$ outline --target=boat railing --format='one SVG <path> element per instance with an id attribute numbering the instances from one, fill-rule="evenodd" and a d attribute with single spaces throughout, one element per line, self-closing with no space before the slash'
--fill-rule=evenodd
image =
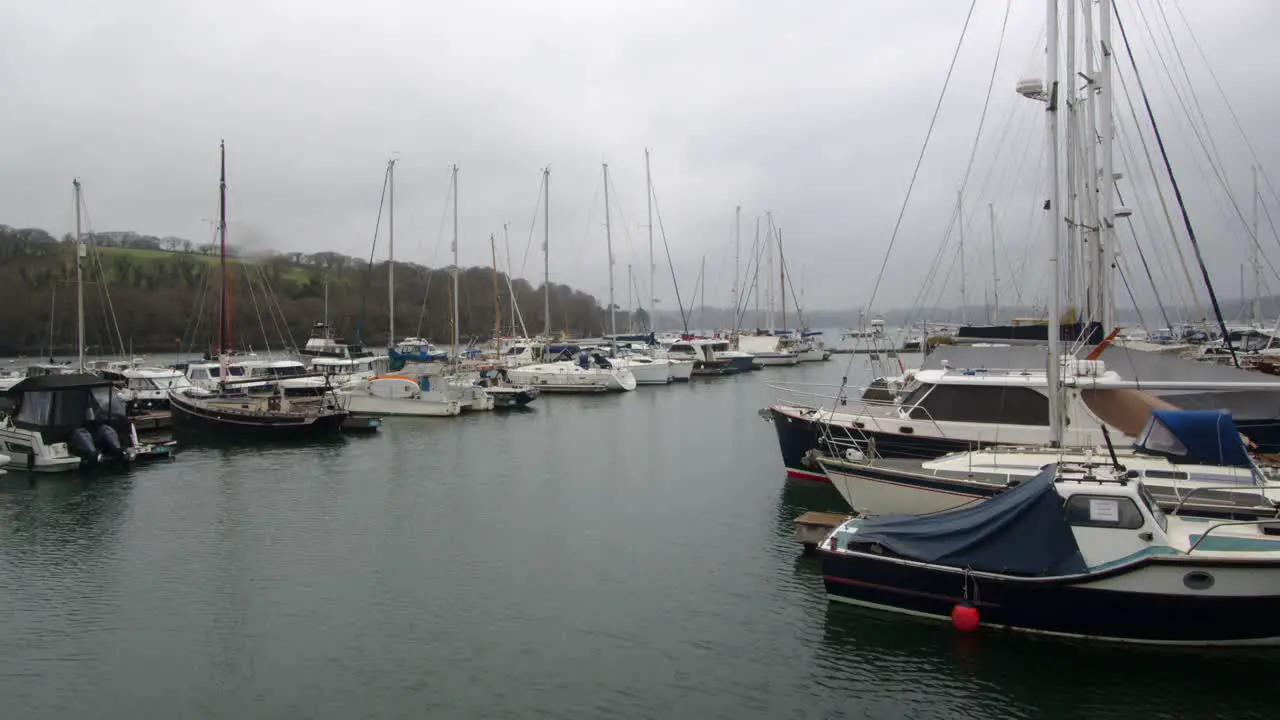
<path id="1" fill-rule="evenodd" d="M 792 396 L 816 398 L 840 405 L 847 405 L 851 401 L 862 405 L 892 407 L 899 403 L 895 400 L 884 400 L 873 398 L 862 398 L 868 389 L 872 389 L 872 385 L 845 385 L 826 383 L 789 383 L 785 385 L 777 384 L 767 384 L 766 387 L 781 393 L 785 393 Z M 845 391 L 833 394 L 828 394 L 795 389 L 797 386 L 808 387 L 833 388 L 841 388 Z M 885 388 L 874 388 L 881 390 Z"/>
<path id="2" fill-rule="evenodd" d="M 1276 519 L 1260 519 L 1258 520 L 1232 521 L 1225 521 L 1214 524 L 1210 526 L 1202 533 L 1199 536 L 1187 551 L 1188 555 L 1192 554 L 1212 533 L 1220 528 L 1229 527 L 1256 526 L 1264 526 L 1276 523 Z"/>
<path id="3" fill-rule="evenodd" d="M 1188 500 L 1200 492 L 1221 491 L 1226 491 L 1236 494 L 1251 494 L 1248 492 L 1259 487 L 1238 485 L 1198 486 L 1190 489 L 1180 497 L 1179 501 L 1170 514 L 1178 515 Z M 1280 505 L 1273 502 L 1270 507 L 1276 512 L 1276 518 L 1280 520 Z M 1267 507 L 1265 506 L 1253 506 L 1237 505 L 1232 502 L 1232 506 L 1245 507 Z M 1257 497 L 1268 500 L 1265 494 L 1261 494 Z"/>

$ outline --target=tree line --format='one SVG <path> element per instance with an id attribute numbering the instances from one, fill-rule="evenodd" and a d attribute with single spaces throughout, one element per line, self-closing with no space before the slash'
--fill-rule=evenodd
<path id="1" fill-rule="evenodd" d="M 203 353 L 215 344 L 220 282 L 218 255 L 184 239 L 125 232 L 87 235 L 89 251 L 83 265 L 87 347 L 90 354 Z M 233 346 L 243 350 L 288 349 L 304 345 L 314 323 L 326 320 L 339 337 L 371 347 L 387 347 L 392 313 L 387 262 L 374 263 L 333 252 L 260 254 L 243 258 L 230 251 L 228 278 Z M 74 354 L 76 342 L 76 248 L 70 234 L 59 239 L 44 230 L 0 225 L 0 338 L 0 356 Z M 541 333 L 545 323 L 543 287 L 499 273 L 497 299 L 492 268 L 470 267 L 459 270 L 459 333 L 464 342 L 490 338 L 498 321 L 504 334 L 520 334 L 520 318 L 530 334 Z M 397 262 L 395 270 L 395 339 L 414 336 L 445 344 L 452 336 L 452 269 Z M 551 331 L 571 337 L 599 334 L 606 330 L 608 311 L 592 296 L 563 284 L 550 284 Z M 620 329 L 631 325 L 624 310 L 618 320 Z"/>

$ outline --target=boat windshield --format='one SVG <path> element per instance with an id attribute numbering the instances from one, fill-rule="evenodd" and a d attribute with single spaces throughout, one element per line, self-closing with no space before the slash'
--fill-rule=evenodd
<path id="1" fill-rule="evenodd" d="M 1143 483 L 1137 482 L 1137 492 L 1142 501 L 1148 508 L 1153 518 L 1162 530 L 1167 531 L 1167 518 L 1165 514 Z"/>

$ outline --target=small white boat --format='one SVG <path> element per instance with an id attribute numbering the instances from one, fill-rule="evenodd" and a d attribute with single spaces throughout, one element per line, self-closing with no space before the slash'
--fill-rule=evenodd
<path id="1" fill-rule="evenodd" d="M 311 362 L 311 370 L 315 373 L 319 373 L 328 377 L 331 385 L 338 387 L 354 382 L 369 380 L 388 370 L 389 357 L 368 355 L 344 358 L 332 357 L 316 357 Z"/>
<path id="2" fill-rule="evenodd" d="M 752 364 L 757 367 L 782 366 L 793 366 L 799 364 L 800 358 L 798 353 L 784 346 L 784 337 L 772 334 L 754 335 L 743 334 L 737 338 L 738 350 L 753 355 Z"/>
<path id="3" fill-rule="evenodd" d="M 346 405 L 350 413 L 360 415 L 393 416 L 430 416 L 434 417 L 457 416 L 462 412 L 462 405 L 454 394 L 435 387 L 432 383 L 442 383 L 438 378 L 415 378 L 402 375 L 384 375 L 352 384 L 338 392 L 338 396 Z"/>
<path id="4" fill-rule="evenodd" d="M 602 357 L 597 357 L 594 362 L 564 361 L 524 366 L 510 369 L 507 374 L 513 383 L 534 387 L 543 392 L 602 392 L 635 390 L 637 383 L 636 378 L 630 370 L 613 366 L 607 359 L 601 364 Z"/>
<path id="5" fill-rule="evenodd" d="M 193 386 L 183 373 L 171 368 L 147 367 L 123 369 L 119 374 L 124 380 L 124 387 L 121 393 L 128 404 L 134 408 L 167 409 L 169 404 L 170 391 L 182 391 Z"/>

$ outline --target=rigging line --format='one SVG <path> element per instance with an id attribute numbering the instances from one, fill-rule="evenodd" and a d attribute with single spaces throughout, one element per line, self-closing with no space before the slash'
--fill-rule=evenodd
<path id="1" fill-rule="evenodd" d="M 1137 251 L 1147 278 L 1152 287 L 1154 298 L 1163 319 L 1167 327 L 1173 327 L 1157 287 L 1137 234 L 1133 227 L 1132 221 L 1130 219 L 1126 224 L 1130 231 L 1134 246 Z M 1124 198 L 1118 183 L 1114 183 L 1114 188 L 1121 206 L 1125 204 Z M 1126 279 L 1125 283 L 1132 299 L 1133 294 Z M 1139 310 L 1139 318 L 1144 327 L 1148 327 L 1142 318 Z M 1135 309 L 1139 308 L 1135 299 L 1133 300 Z"/>
<path id="2" fill-rule="evenodd" d="M 1148 326 L 1143 316 L 1139 305 L 1130 286 L 1127 275 L 1124 270 L 1123 251 L 1121 249 L 1120 254 L 1122 260 L 1119 268 L 1117 266 L 1117 271 L 1121 278 L 1139 321 L 1140 325 L 1144 328 Z"/>
<path id="3" fill-rule="evenodd" d="M 1221 157 L 1214 139 L 1194 85 L 1191 80 L 1181 51 L 1174 37 L 1171 24 L 1165 11 L 1162 3 L 1158 2 L 1154 4 L 1168 35 L 1174 56 L 1186 82 L 1190 97 L 1202 124 L 1205 129 L 1205 133 L 1214 154 L 1218 159 L 1219 167 L 1223 167 Z"/>
<path id="4" fill-rule="evenodd" d="M 1136 215 L 1143 227 L 1143 235 L 1149 238 L 1159 238 L 1158 234 L 1154 232 L 1147 218 L 1156 215 L 1149 210 L 1146 194 L 1137 184 L 1142 168 L 1132 154 L 1132 144 L 1128 140 L 1124 123 L 1115 123 L 1119 148 L 1124 169 L 1128 172 L 1134 187 L 1134 195 L 1139 211 Z M 1160 246 L 1155 246 L 1155 255 L 1163 280 L 1175 293 L 1179 303 L 1186 307 L 1199 307 L 1194 296 L 1188 301 L 1186 294 L 1187 286 L 1175 280 L 1176 273 L 1170 270 L 1166 252 L 1161 251 Z M 1136 236 L 1137 232 L 1131 215 L 1129 221 L 1130 229 Z M 1177 242 L 1175 235 L 1173 243 Z"/>
<path id="5" fill-rule="evenodd" d="M 1001 55 L 1012 0 L 1006 0 L 1006 5 L 994 59 L 974 141 L 961 184 L 961 192 L 966 188 L 982 138 L 982 133 L 987 115 Z M 959 50 L 959 45 L 957 45 L 957 57 Z M 953 67 L 955 62 L 953 57 Z"/>
<path id="6" fill-rule="evenodd" d="M 191 330 L 190 343 L 187 347 L 187 353 L 194 352 L 195 347 L 202 323 L 205 303 L 209 288 L 212 284 L 212 263 L 203 259 L 203 252 L 198 262 L 203 266 L 202 287 L 194 316 L 194 326 Z M 216 241 L 217 233 L 215 229 L 212 233 Z"/>
<path id="7" fill-rule="evenodd" d="M 1235 367 L 1240 369 L 1240 362 L 1222 314 L 1221 309 L 1206 266 L 1179 186 L 1174 175 L 1172 167 L 1137 66 L 1127 34 L 1117 6 L 1113 6 L 1113 11 L 1133 69 L 1163 161 L 1182 215 L 1184 225 L 1195 253 L 1218 324 Z"/>
<path id="8" fill-rule="evenodd" d="M 109 289 L 107 275 L 102 265 L 101 254 L 97 246 L 96 236 L 92 229 L 92 224 L 85 194 L 82 189 L 80 196 L 80 202 L 84 215 L 85 225 L 90 241 L 90 245 L 93 249 L 95 262 L 99 270 L 101 284 L 99 288 L 100 296 L 105 297 L 105 308 L 107 315 L 107 336 L 113 344 L 115 340 L 111 338 L 111 330 L 114 329 L 116 337 L 119 341 L 120 353 L 123 358 L 125 344 L 119 327 Z"/>
<path id="9" fill-rule="evenodd" d="M 650 184 L 647 190 L 652 194 L 654 209 L 658 219 L 659 227 L 672 278 L 674 290 L 681 316 L 684 332 L 688 334 L 688 318 L 685 312 L 679 288 L 667 238 L 665 231 L 665 227 L 656 194 L 656 189 Z"/>
<path id="10" fill-rule="evenodd" d="M 1129 90 L 1125 76 L 1119 63 L 1115 63 L 1115 72 L 1120 81 L 1134 127 L 1144 154 L 1148 171 L 1151 176 L 1171 238 L 1172 246 L 1177 254 L 1184 276 L 1193 298 L 1197 311 L 1202 311 L 1204 306 L 1199 294 L 1197 285 L 1192 279 L 1189 267 L 1181 247 L 1164 192 L 1154 165 L 1152 154 L 1136 112 L 1132 95 Z M 1135 71 L 1135 78 L 1141 83 Z"/>
<path id="11" fill-rule="evenodd" d="M 534 209 L 531 219 L 530 228 L 525 250 L 520 269 L 520 275 L 524 276 L 528 258 L 531 248 L 538 218 L 540 213 L 542 196 L 546 183 L 546 174 L 542 172 L 539 173 L 540 178 L 539 187 Z M 509 268 L 509 272 L 514 269 Z"/>
<path id="12" fill-rule="evenodd" d="M 1186 102 L 1178 91 L 1177 85 L 1158 47 L 1154 49 L 1166 73 L 1170 78 L 1170 83 L 1176 98 L 1181 106 L 1184 113 L 1190 121 L 1192 131 L 1207 159 L 1214 176 L 1217 180 L 1240 222 L 1253 242 L 1257 244 L 1257 238 L 1253 238 L 1253 231 L 1251 223 L 1246 219 L 1229 185 L 1225 179 L 1221 158 L 1217 153 L 1217 149 L 1207 123 L 1202 135 Z M 1135 3 L 1148 33 L 1151 37 L 1154 45 L 1156 39 L 1140 3 Z M 1186 73 L 1185 65 L 1182 69 L 1190 89 L 1193 94 L 1195 89 Z M 1170 43 L 1176 53 L 1178 47 L 1170 35 Z M 1205 140 L 1206 135 L 1209 140 L 1207 146 Z M 1196 100 L 1198 110 L 1198 100 Z"/>
<path id="13" fill-rule="evenodd" d="M 432 258 L 433 264 L 438 259 L 440 243 L 443 237 L 445 224 L 450 210 L 449 197 L 453 187 L 453 175 L 450 171 L 450 179 L 447 187 L 437 232 L 436 244 L 433 249 Z M 426 308 L 431 286 L 435 274 L 430 268 L 426 268 L 424 273 L 426 279 L 420 311 L 415 333 L 416 337 L 422 337 L 422 326 L 424 322 Z"/>
<path id="14" fill-rule="evenodd" d="M 361 298 L 357 319 L 356 332 L 356 343 L 363 346 L 362 332 L 368 291 L 370 285 L 374 259 L 384 204 L 386 199 L 388 185 L 390 178 L 390 173 L 388 169 L 384 169 L 384 181 L 381 191 L 368 264 L 362 281 Z M 394 343 L 394 338 L 390 338 L 389 343 Z"/>
<path id="15" fill-rule="evenodd" d="M 1273 197 L 1280 201 L 1280 197 L 1267 174 L 1263 169 L 1256 150 L 1244 128 L 1243 124 L 1207 57 L 1194 32 L 1193 27 L 1188 21 L 1177 0 L 1173 0 L 1173 5 L 1181 18 L 1193 43 L 1229 113 L 1235 127 L 1249 151 L 1254 164 L 1258 166 L 1260 174 Z M 1277 234 L 1277 241 L 1280 242 L 1280 234 Z"/>
<path id="16" fill-rule="evenodd" d="M 977 0 L 972 1 L 967 13 L 940 92 L 906 192 L 891 234 L 888 245 L 873 287 L 867 307 L 872 307 L 883 279 L 885 270 L 900 231 L 903 220 L 940 113 L 971 19 Z"/>

